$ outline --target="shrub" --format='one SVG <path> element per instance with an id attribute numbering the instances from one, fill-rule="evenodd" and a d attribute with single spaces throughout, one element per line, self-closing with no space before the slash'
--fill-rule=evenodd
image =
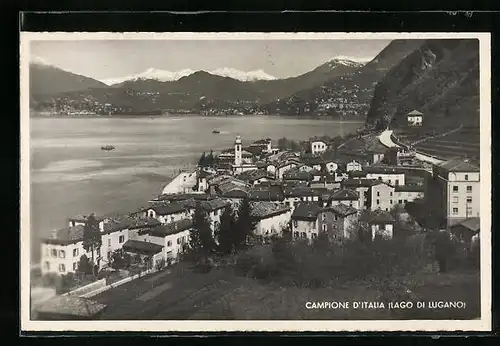
<path id="1" fill-rule="evenodd" d="M 155 266 L 155 269 L 158 271 L 160 271 L 164 269 L 165 267 L 165 259 L 163 258 L 158 261 L 157 262 Z"/>

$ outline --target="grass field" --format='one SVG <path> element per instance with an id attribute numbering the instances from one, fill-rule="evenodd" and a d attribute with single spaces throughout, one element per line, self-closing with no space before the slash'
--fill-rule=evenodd
<path id="1" fill-rule="evenodd" d="M 235 276 L 231 269 L 214 269 L 208 273 L 202 274 L 194 273 L 186 265 L 182 264 L 168 270 L 149 275 L 103 293 L 91 299 L 109 305 L 100 319 L 111 320 L 211 320 L 326 319 L 342 320 L 349 319 L 470 319 L 479 317 L 479 277 L 477 273 L 458 274 L 454 273 L 440 275 L 433 273 L 424 273 L 410 277 L 399 277 L 394 279 L 405 284 L 423 301 L 464 301 L 467 306 L 463 309 L 442 309 L 438 310 L 422 309 L 401 310 L 375 309 L 307 309 L 304 304 L 309 301 L 329 301 L 348 302 L 363 301 L 377 301 L 379 292 L 366 282 L 351 282 L 341 286 L 315 289 L 292 287 L 281 287 L 275 284 L 262 284 L 254 279 Z"/>

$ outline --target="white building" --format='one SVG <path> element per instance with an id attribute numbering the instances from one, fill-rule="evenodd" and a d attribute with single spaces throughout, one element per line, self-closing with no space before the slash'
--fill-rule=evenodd
<path id="1" fill-rule="evenodd" d="M 189 199 L 189 200 L 173 202 L 167 204 L 163 204 L 151 206 L 147 209 L 147 216 L 156 219 L 163 224 L 178 221 L 185 218 L 191 217 L 194 213 L 196 205 L 196 201 Z"/>
<path id="2" fill-rule="evenodd" d="M 50 238 L 42 239 L 41 244 L 41 269 L 42 275 L 50 273 L 61 275 L 72 273 L 77 271 L 81 256 L 86 255 L 90 262 L 92 259 L 92 251 L 86 252 L 83 246 L 84 225 L 81 218 L 73 218 L 70 222 L 70 226 L 65 228 L 54 231 Z M 112 252 L 122 248 L 123 244 L 129 239 L 129 235 L 131 231 L 151 228 L 160 224 L 157 220 L 144 217 L 132 218 L 126 217 L 120 220 L 108 219 L 103 219 L 100 221 L 101 227 L 101 247 L 94 252 L 94 261 L 99 264 L 99 268 L 103 268 L 109 265 L 110 259 Z"/>
<path id="3" fill-rule="evenodd" d="M 195 187 L 197 183 L 197 173 L 194 169 L 193 171 L 182 172 L 178 175 L 169 183 L 162 189 L 162 194 L 169 194 L 188 193 L 193 192 Z"/>
<path id="4" fill-rule="evenodd" d="M 330 206 L 334 206 L 338 204 L 342 204 L 358 209 L 360 208 L 359 195 L 357 191 L 349 189 L 342 189 L 333 193 L 329 199 L 327 205 Z"/>
<path id="5" fill-rule="evenodd" d="M 354 171 L 362 171 L 363 167 L 358 161 L 353 160 L 353 161 L 350 162 L 346 164 L 346 170 L 347 172 Z"/>
<path id="6" fill-rule="evenodd" d="M 416 110 L 413 110 L 407 114 L 407 122 L 409 126 L 422 126 L 423 122 L 423 113 L 420 112 Z"/>
<path id="7" fill-rule="evenodd" d="M 365 167 L 364 170 L 366 173 L 366 179 L 376 179 L 381 180 L 395 186 L 401 185 L 405 185 L 405 174 L 403 170 L 398 169 L 394 167 L 375 166 Z"/>
<path id="8" fill-rule="evenodd" d="M 444 221 L 445 219 L 448 227 L 466 219 L 480 216 L 480 168 L 466 159 L 455 159 L 443 163 L 439 165 L 434 166 L 432 179 L 429 179 L 428 188 L 425 194 L 425 199 L 433 209 L 437 211 Z"/>
<path id="9" fill-rule="evenodd" d="M 290 208 L 279 203 L 265 202 L 252 203 L 252 214 L 258 221 L 255 231 L 255 235 L 263 237 L 279 236 L 283 236 L 283 230 L 288 229 L 291 217 L 291 208 Z"/>
<path id="10" fill-rule="evenodd" d="M 326 151 L 328 146 L 328 145 L 325 141 L 319 140 L 314 140 L 310 142 L 311 149 L 311 153 L 314 155 L 320 154 Z"/>
<path id="11" fill-rule="evenodd" d="M 292 223 L 292 235 L 293 239 L 299 240 L 299 239 L 311 241 L 317 238 L 319 233 L 319 229 L 318 216 L 322 208 L 317 203 L 311 202 L 305 202 L 297 205 L 294 210 L 291 217 Z"/>
<path id="12" fill-rule="evenodd" d="M 379 209 L 383 211 L 388 211 L 392 209 L 398 202 L 398 197 L 395 193 L 395 187 L 390 185 L 383 181 L 376 181 L 371 187 L 371 193 L 370 210 L 374 211 L 375 210 Z"/>
<path id="13" fill-rule="evenodd" d="M 360 222 L 362 226 L 365 230 L 369 234 L 372 241 L 377 238 L 384 239 L 392 239 L 394 236 L 394 227 L 395 221 L 391 214 L 387 212 L 383 211 L 376 211 L 374 212 L 368 212 L 361 216 Z"/>

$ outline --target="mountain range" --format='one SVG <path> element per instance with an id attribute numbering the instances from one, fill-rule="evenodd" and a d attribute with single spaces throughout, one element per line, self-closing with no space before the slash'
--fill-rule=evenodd
<path id="1" fill-rule="evenodd" d="M 197 70 L 185 69 L 173 72 L 154 68 L 149 68 L 143 72 L 135 75 L 117 78 L 112 78 L 103 80 L 104 83 L 111 86 L 120 84 L 128 81 L 149 80 L 155 80 L 161 82 L 175 81 L 187 76 L 194 74 Z M 277 78 L 268 74 L 262 70 L 257 70 L 245 72 L 232 68 L 219 68 L 211 71 L 204 71 L 213 75 L 232 78 L 241 81 L 272 80 L 278 79 Z"/>
<path id="2" fill-rule="evenodd" d="M 218 114 L 238 114 L 327 115 L 343 117 L 364 117 L 369 127 L 377 124 L 398 126 L 404 122 L 406 112 L 415 109 L 435 118 L 435 122 L 447 127 L 458 121 L 477 123 L 479 104 L 479 57 L 478 40 L 434 40 L 394 40 L 369 62 L 363 63 L 343 58 L 334 58 L 310 71 L 295 77 L 276 79 L 262 71 L 243 72 L 232 69 L 220 69 L 209 72 L 186 70 L 173 72 L 151 69 L 139 74 L 107 82 L 110 86 L 100 81 L 35 62 L 30 65 L 30 97 L 32 109 L 59 113 L 80 111 L 108 114 L 155 112 Z"/>

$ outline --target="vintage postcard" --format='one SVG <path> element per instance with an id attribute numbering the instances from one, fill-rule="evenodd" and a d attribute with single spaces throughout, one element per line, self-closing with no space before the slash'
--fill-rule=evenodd
<path id="1" fill-rule="evenodd" d="M 482 33 L 47 33 L 21 32 L 21 242 L 21 330 L 26 331 L 485 331 L 491 330 L 490 34 Z"/>

